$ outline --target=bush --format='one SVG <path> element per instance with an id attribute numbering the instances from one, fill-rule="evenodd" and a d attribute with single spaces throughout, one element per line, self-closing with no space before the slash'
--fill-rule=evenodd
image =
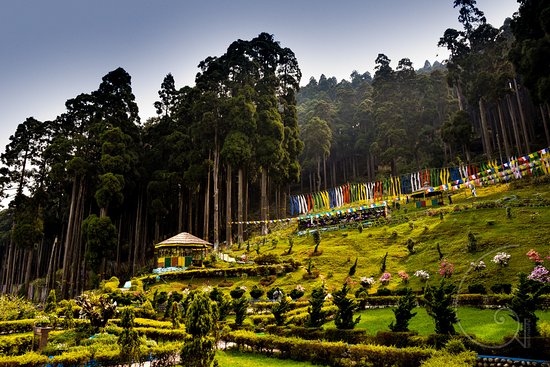
<path id="1" fill-rule="evenodd" d="M 497 283 L 490 287 L 493 293 L 497 293 L 511 294 L 512 290 L 512 285 L 509 283 Z"/>
<path id="2" fill-rule="evenodd" d="M 17 297 L 12 295 L 0 295 L 0 321 L 16 320 L 29 319 L 34 318 L 37 312 L 33 304 L 27 300 L 21 297 Z"/>
<path id="3" fill-rule="evenodd" d="M 230 291 L 230 296 L 234 299 L 238 299 L 240 298 L 244 295 L 245 291 L 246 290 L 240 287 L 236 287 L 238 288 L 235 288 Z"/>
<path id="4" fill-rule="evenodd" d="M 263 254 L 259 255 L 254 258 L 254 262 L 259 265 L 269 265 L 278 264 L 281 262 L 278 255 L 274 254 Z"/>
<path id="5" fill-rule="evenodd" d="M 480 283 L 474 283 L 476 284 L 468 285 L 468 293 L 473 294 L 488 294 L 484 285 Z"/>
<path id="6" fill-rule="evenodd" d="M 377 296 L 390 296 L 392 295 L 392 291 L 389 289 L 385 287 L 380 287 L 382 288 L 378 288 L 375 294 Z"/>
<path id="7" fill-rule="evenodd" d="M 256 285 L 254 285 L 252 289 L 249 292 L 250 296 L 254 299 L 256 300 L 262 297 L 264 293 L 264 290 L 260 288 Z"/>

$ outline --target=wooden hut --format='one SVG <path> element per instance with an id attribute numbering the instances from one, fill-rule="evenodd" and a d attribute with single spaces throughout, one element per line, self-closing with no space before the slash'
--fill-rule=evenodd
<path id="1" fill-rule="evenodd" d="M 155 245 L 155 252 L 157 260 L 157 268 L 178 267 L 187 267 L 191 265 L 198 266 L 202 266 L 203 261 L 214 246 L 206 241 L 192 235 L 186 232 L 182 232 Z"/>

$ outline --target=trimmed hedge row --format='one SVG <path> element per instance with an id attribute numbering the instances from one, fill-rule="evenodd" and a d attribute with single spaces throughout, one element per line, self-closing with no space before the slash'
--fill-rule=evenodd
<path id="1" fill-rule="evenodd" d="M 305 340 L 297 338 L 288 338 L 271 335 L 259 336 L 251 332 L 243 331 L 236 331 L 228 334 L 226 340 L 236 344 L 238 349 L 243 350 L 250 349 L 255 352 L 271 355 L 278 351 L 282 358 L 303 361 L 340 367 L 347 367 L 353 365 L 373 365 L 383 367 L 395 366 L 400 367 L 418 367 L 422 361 L 428 359 L 435 351 L 429 348 L 424 349 L 416 347 L 400 348 L 365 344 L 351 345 L 341 342 L 324 342 Z"/>
<path id="2" fill-rule="evenodd" d="M 22 320 L 18 320 L 4 321 L 0 322 L 0 334 L 19 333 L 24 333 L 32 331 L 35 324 L 37 320 L 35 319 L 24 319 Z M 44 324 L 48 321 L 44 320 L 41 320 L 42 324 Z"/>
<path id="3" fill-rule="evenodd" d="M 134 326 L 137 327 L 144 327 L 161 328 L 159 329 L 166 328 L 171 329 L 173 324 L 169 321 L 160 321 L 149 319 L 136 317 L 134 320 Z M 120 324 L 120 319 L 111 319 L 108 321 L 108 325 L 115 324 L 113 325 L 119 326 Z"/>
<path id="4" fill-rule="evenodd" d="M 193 278 L 222 278 L 241 277 L 242 275 L 255 276 L 282 275 L 297 270 L 295 263 L 282 263 L 284 264 L 266 265 L 242 266 L 230 268 L 217 269 L 195 269 L 178 272 L 172 272 L 155 275 L 151 275 L 141 278 L 144 285 L 151 285 L 158 281 L 157 279 L 161 278 L 167 281 L 187 280 Z"/>
<path id="5" fill-rule="evenodd" d="M 189 336 L 184 329 L 161 329 L 149 327 L 134 327 L 134 330 L 141 335 L 145 335 L 149 339 L 154 340 L 158 342 L 166 342 L 183 340 Z M 122 332 L 122 328 L 114 325 L 111 325 L 106 327 L 105 331 L 118 336 Z"/>
<path id="6" fill-rule="evenodd" d="M 86 348 L 79 347 L 52 358 L 50 358 L 35 352 L 31 352 L 17 356 L 0 356 L 0 366 L 11 367 L 18 367 L 22 366 L 29 367 L 41 367 L 47 364 L 52 367 L 71 366 L 76 366 L 83 365 L 92 361 L 100 365 L 109 366 L 120 365 L 124 362 L 120 357 L 120 352 L 118 347 L 112 348 L 101 348 L 97 349 L 92 347 Z M 151 347 L 142 346 L 140 353 L 140 360 L 144 361 L 152 359 L 156 367 L 166 367 L 175 365 L 182 348 L 182 342 L 173 342 Z"/>
<path id="7" fill-rule="evenodd" d="M 25 333 L 23 334 L 4 335 L 0 336 L 0 355 L 14 355 L 21 354 L 27 351 L 32 349 L 33 339 L 33 333 Z"/>

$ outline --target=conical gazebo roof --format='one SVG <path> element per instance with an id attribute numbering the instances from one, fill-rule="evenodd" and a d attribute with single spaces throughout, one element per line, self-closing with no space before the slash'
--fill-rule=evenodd
<path id="1" fill-rule="evenodd" d="M 203 247 L 214 246 L 210 243 L 186 232 L 182 232 L 155 245 L 155 248 L 169 247 L 173 246 L 192 247 Z"/>

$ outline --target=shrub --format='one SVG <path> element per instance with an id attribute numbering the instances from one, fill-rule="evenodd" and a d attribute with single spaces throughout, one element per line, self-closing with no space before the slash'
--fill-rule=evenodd
<path id="1" fill-rule="evenodd" d="M 414 245 L 415 247 L 415 241 L 410 238 L 408 238 L 406 242 L 406 246 L 409 253 L 410 254 L 414 254 L 415 252 Z"/>
<path id="2" fill-rule="evenodd" d="M 400 297 L 398 303 L 397 308 L 392 310 L 394 314 L 395 318 L 395 325 L 393 321 L 389 326 L 390 330 L 397 332 L 404 332 L 408 331 L 408 326 L 410 319 L 416 315 L 416 313 L 411 312 L 416 306 L 416 298 L 412 292 L 411 288 L 406 288 L 404 295 Z"/>
<path id="3" fill-rule="evenodd" d="M 302 297 L 304 295 L 305 291 L 304 287 L 300 285 L 298 285 L 293 289 L 292 289 L 289 295 L 295 301 Z"/>
<path id="4" fill-rule="evenodd" d="M 235 324 L 239 326 L 243 326 L 242 325 L 246 316 L 248 305 L 248 301 L 243 297 L 232 300 L 234 301 L 233 302 L 233 310 L 235 313 Z"/>
<path id="5" fill-rule="evenodd" d="M 236 299 L 238 299 L 242 297 L 246 291 L 246 289 L 242 287 L 238 287 L 231 290 L 230 293 L 231 298 Z"/>
<path id="6" fill-rule="evenodd" d="M 255 284 L 249 292 L 250 296 L 254 299 L 256 300 L 262 297 L 264 293 L 265 293 L 263 289 L 260 288 L 256 285 Z"/>
<path id="7" fill-rule="evenodd" d="M 468 293 L 473 294 L 488 294 L 484 285 L 480 283 L 474 283 L 476 284 L 468 285 Z"/>
<path id="8" fill-rule="evenodd" d="M 327 294 L 323 284 L 321 286 L 314 288 L 309 301 L 310 305 L 308 308 L 308 313 L 307 326 L 312 327 L 319 327 L 324 323 L 326 318 L 326 314 L 322 310 L 324 304 L 325 298 Z"/>
<path id="9" fill-rule="evenodd" d="M 278 255 L 274 254 L 261 254 L 263 255 L 259 255 L 254 258 L 254 262 L 259 265 L 269 265 L 278 264 L 281 262 Z"/>
<path id="10" fill-rule="evenodd" d="M 387 251 L 386 253 L 382 259 L 381 264 L 380 272 L 383 273 L 386 271 L 386 265 L 388 253 Z"/>
<path id="11" fill-rule="evenodd" d="M 290 305 L 286 296 L 284 294 L 280 297 L 280 301 L 275 304 L 272 308 L 272 312 L 276 323 L 279 327 L 285 323 L 286 318 L 286 314 L 290 309 Z"/>
<path id="12" fill-rule="evenodd" d="M 29 319 L 34 318 L 37 312 L 33 304 L 27 300 L 21 297 L 17 297 L 12 295 L 0 295 L 0 321 L 15 320 Z"/>
<path id="13" fill-rule="evenodd" d="M 392 295 L 392 291 L 389 289 L 385 287 L 380 287 L 382 288 L 378 288 L 375 294 L 377 296 L 390 296 Z"/>
<path id="14" fill-rule="evenodd" d="M 494 294 L 495 293 L 499 294 L 502 293 L 507 294 L 511 294 L 512 290 L 512 285 L 509 283 L 497 283 L 490 287 Z"/>
<path id="15" fill-rule="evenodd" d="M 468 231 L 467 238 L 467 248 L 468 252 L 472 253 L 477 251 L 477 239 L 475 235 L 470 231 Z"/>
<path id="16" fill-rule="evenodd" d="M 435 320 L 435 331 L 439 334 L 455 334 L 454 324 L 458 322 L 455 309 L 452 306 L 452 297 L 454 293 L 454 286 L 445 283 L 445 278 L 443 278 L 438 287 L 432 286 L 427 286 L 424 297 L 426 310 L 430 316 Z"/>
<path id="17" fill-rule="evenodd" d="M 339 308 L 335 316 L 335 324 L 338 329 L 353 329 L 360 320 L 361 316 L 360 316 L 353 320 L 353 314 L 357 307 L 357 301 L 348 295 L 349 289 L 349 285 L 346 283 L 344 283 L 342 289 L 333 293 L 333 303 Z"/>

